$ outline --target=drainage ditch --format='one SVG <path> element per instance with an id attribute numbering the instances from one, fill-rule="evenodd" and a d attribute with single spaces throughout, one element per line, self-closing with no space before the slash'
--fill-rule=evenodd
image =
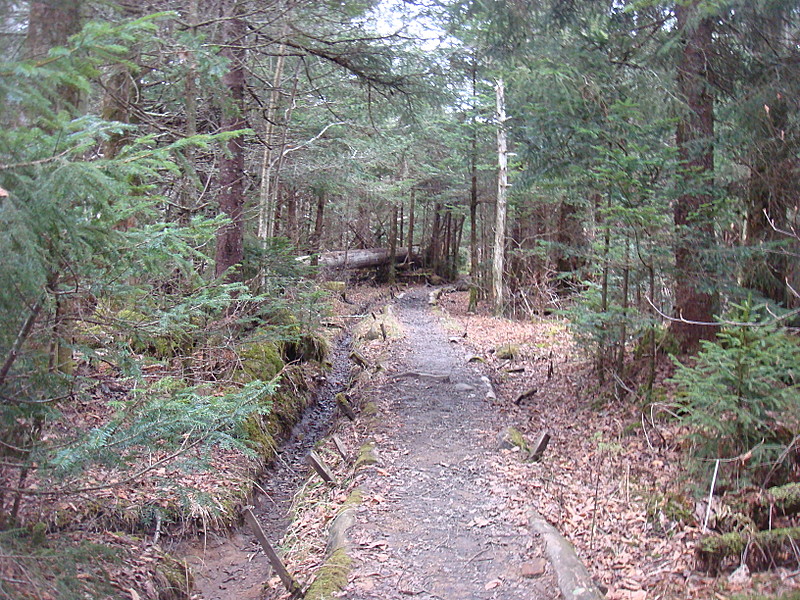
<path id="1" fill-rule="evenodd" d="M 336 408 L 336 394 L 346 389 L 349 379 L 351 336 L 343 335 L 334 345 L 330 358 L 332 367 L 316 394 L 316 401 L 309 406 L 293 429 L 291 436 L 279 449 L 276 458 L 257 482 L 253 502 L 253 509 L 269 540 L 276 544 L 280 542 L 290 522 L 289 512 L 293 498 L 307 476 L 308 468 L 305 462 L 306 455 L 331 429 Z M 271 571 L 268 560 L 247 527 L 243 525 L 227 537 L 208 536 L 199 543 L 188 549 L 186 559 L 195 575 L 192 598 L 200 600 L 253 600 L 264 597 L 265 583 Z"/>

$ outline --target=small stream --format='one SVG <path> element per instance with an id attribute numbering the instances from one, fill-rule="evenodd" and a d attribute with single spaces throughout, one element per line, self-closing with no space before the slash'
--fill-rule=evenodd
<path id="1" fill-rule="evenodd" d="M 280 543 L 290 522 L 289 513 L 294 496 L 306 478 L 309 468 L 305 462 L 305 457 L 315 444 L 327 434 L 332 426 L 336 403 L 335 396 L 346 389 L 349 377 L 351 336 L 346 334 L 336 341 L 330 356 L 332 368 L 317 391 L 316 400 L 304 413 L 301 419 L 295 426 L 289 439 L 280 447 L 276 458 L 259 479 L 254 495 L 254 511 L 269 540 L 276 546 Z M 258 543 L 245 525 L 232 532 L 229 537 L 208 537 L 186 549 L 186 558 L 195 576 L 192 598 L 199 600 L 255 600 L 263 598 L 267 593 L 265 584 L 271 574 L 271 568 Z"/>

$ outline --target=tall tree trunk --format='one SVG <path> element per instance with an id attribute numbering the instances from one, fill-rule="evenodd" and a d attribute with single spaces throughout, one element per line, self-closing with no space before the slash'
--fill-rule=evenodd
<path id="1" fill-rule="evenodd" d="M 450 278 L 450 264 L 449 259 L 452 242 L 452 212 L 447 209 L 444 220 L 444 241 L 442 249 L 442 256 L 441 260 L 442 268 L 442 276 L 448 279 Z"/>
<path id="2" fill-rule="evenodd" d="M 227 281 L 241 281 L 241 271 L 233 268 L 243 262 L 244 150 L 242 135 L 229 139 L 227 146 L 227 153 L 221 157 L 219 172 L 219 201 L 220 211 L 228 217 L 230 222 L 218 229 L 216 243 L 216 277 L 226 276 Z M 224 4 L 224 38 L 226 45 L 220 53 L 230 61 L 229 69 L 223 77 L 223 84 L 227 91 L 229 105 L 224 107 L 221 127 L 223 131 L 235 131 L 244 128 L 243 103 L 245 80 L 245 72 L 244 68 L 246 27 L 242 14 L 242 3 L 238 0 L 227 0 Z"/>
<path id="3" fill-rule="evenodd" d="M 428 251 L 428 262 L 434 274 L 439 275 L 441 267 L 440 260 L 441 255 L 442 219 L 441 217 L 442 203 L 436 203 L 434 209 L 433 221 L 432 228 L 430 245 Z"/>
<path id="4" fill-rule="evenodd" d="M 298 193 L 296 188 L 293 186 L 287 189 L 286 200 L 286 229 L 285 234 L 289 239 L 293 245 L 297 246 L 298 242 L 298 220 L 297 215 Z"/>
<path id="5" fill-rule="evenodd" d="M 452 269 L 451 278 L 455 279 L 458 273 L 459 252 L 462 242 L 463 230 L 466 219 L 465 215 L 460 215 L 456 221 L 454 226 L 453 241 L 451 259 Z"/>
<path id="6" fill-rule="evenodd" d="M 25 58 L 37 61 L 44 59 L 52 48 L 66 45 L 69 37 L 79 32 L 81 27 L 80 18 L 81 0 L 35 0 L 30 3 L 28 25 L 23 48 L 23 53 Z M 73 85 L 60 85 L 52 99 L 56 110 L 64 108 L 76 108 L 80 100 L 80 90 Z"/>
<path id="7" fill-rule="evenodd" d="M 81 2 L 73 0 L 47 0 L 30 2 L 28 24 L 23 51 L 26 58 L 34 60 L 40 60 L 46 57 L 51 48 L 66 45 L 70 36 L 80 31 L 80 12 Z M 51 371 L 72 372 L 74 365 L 70 340 L 74 337 L 69 318 L 74 310 L 75 298 L 71 292 L 64 294 L 57 287 L 60 272 L 72 273 L 69 267 L 59 256 L 56 272 L 51 275 L 52 284 L 47 287 L 54 296 L 55 312 L 52 323 L 52 335 L 49 346 L 49 366 Z M 67 110 L 75 114 L 80 101 L 80 90 L 74 86 L 67 84 L 60 86 L 50 98 L 54 111 Z M 67 289 L 77 287 L 77 282 L 68 274 L 65 282 Z"/>
<path id="8" fill-rule="evenodd" d="M 396 204 L 393 204 L 391 212 L 391 217 L 389 237 L 389 248 L 390 252 L 389 257 L 389 265 L 388 282 L 391 286 L 396 283 L 396 265 L 397 245 L 398 229 L 397 225 L 398 221 L 398 208 Z"/>
<path id="9" fill-rule="evenodd" d="M 599 382 L 601 386 L 605 383 L 606 370 L 605 366 L 606 362 L 606 353 L 608 338 L 606 319 L 606 313 L 608 313 L 609 303 L 609 283 L 610 261 L 610 245 L 611 239 L 609 217 L 612 204 L 612 199 L 611 194 L 608 194 L 607 205 L 608 213 L 602 216 L 600 223 L 604 230 L 602 262 L 603 266 L 601 278 L 601 314 L 603 315 L 600 327 L 602 332 L 598 346 L 597 362 L 598 376 Z"/>
<path id="10" fill-rule="evenodd" d="M 264 147 L 261 172 L 261 181 L 259 197 L 259 213 L 257 235 L 261 239 L 262 247 L 266 249 L 266 239 L 274 234 L 274 222 L 270 222 L 269 216 L 274 213 L 274 205 L 276 196 L 272 187 L 272 170 L 275 162 L 274 153 L 278 144 L 274 141 L 277 122 L 277 113 L 280 102 L 280 95 L 285 59 L 285 47 L 284 40 L 288 32 L 289 20 L 284 14 L 284 20 L 278 53 L 273 74 L 272 87 L 265 116 Z M 278 11 L 282 8 L 279 4 Z"/>
<path id="11" fill-rule="evenodd" d="M 186 113 L 186 136 L 191 137 L 197 135 L 197 118 L 198 114 L 197 97 L 198 93 L 197 84 L 197 55 L 192 51 L 188 51 L 186 59 L 188 64 L 184 85 L 185 95 L 184 106 Z M 180 222 L 184 225 L 188 225 L 194 212 L 196 204 L 197 183 L 196 162 L 196 148 L 190 144 L 186 149 L 186 161 L 188 165 L 188 173 L 184 176 L 180 199 L 182 212 Z M 187 19 L 192 39 L 196 37 L 199 20 L 199 0 L 189 0 Z"/>
<path id="12" fill-rule="evenodd" d="M 473 101 L 471 123 L 472 129 L 470 155 L 470 197 L 469 210 L 470 232 L 470 275 L 471 283 L 469 293 L 469 299 L 468 312 L 475 311 L 483 289 L 480 283 L 478 232 L 478 175 L 477 162 L 478 158 L 477 101 L 477 56 L 473 53 L 471 69 L 472 95 Z"/>
<path id="13" fill-rule="evenodd" d="M 507 167 L 507 146 L 505 124 L 507 119 L 505 111 L 504 86 L 503 79 L 498 79 L 495 88 L 496 94 L 498 167 L 497 200 L 496 206 L 494 250 L 492 272 L 492 278 L 494 313 L 499 314 L 503 313 L 504 295 L 503 277 L 504 271 L 505 239 L 508 182 Z"/>
<path id="14" fill-rule="evenodd" d="M 399 244 L 402 248 L 404 238 L 404 218 L 405 220 L 404 211 L 405 207 L 402 201 L 399 204 L 398 227 L 397 239 Z"/>
<path id="15" fill-rule="evenodd" d="M 416 191 L 413 187 L 410 191 L 409 210 L 408 241 L 407 242 L 409 261 L 413 253 L 413 243 L 415 219 L 415 201 Z"/>
<path id="16" fill-rule="evenodd" d="M 66 45 L 68 38 L 80 30 L 80 14 L 81 2 L 77 0 L 35 0 L 30 2 L 28 25 L 24 45 L 24 54 L 26 58 L 36 60 L 44 59 L 52 48 Z"/>
<path id="17" fill-rule="evenodd" d="M 699 18 L 700 0 L 693 0 L 687 4 L 679 3 L 674 8 L 683 44 L 677 71 L 678 91 L 686 106 L 677 126 L 676 138 L 681 173 L 686 191 L 677 198 L 674 207 L 674 222 L 676 229 L 675 263 L 676 268 L 675 311 L 678 321 L 672 322 L 672 330 L 679 342 L 682 351 L 687 352 L 696 349 L 701 339 L 712 339 L 717 328 L 710 324 L 713 320 L 713 295 L 700 287 L 709 282 L 707 271 L 703 263 L 713 241 L 713 223 L 707 210 L 712 198 L 707 189 L 712 185 L 714 168 L 713 151 L 714 120 L 712 91 L 709 80 L 710 73 L 709 58 L 712 52 L 713 20 L 709 17 Z"/>
<path id="18" fill-rule="evenodd" d="M 315 221 L 314 230 L 310 242 L 310 250 L 314 257 L 311 262 L 315 267 L 318 263 L 318 255 L 321 249 L 321 245 L 324 223 L 324 218 L 325 200 L 326 196 L 324 192 L 320 190 L 317 193 L 317 199 Z"/>

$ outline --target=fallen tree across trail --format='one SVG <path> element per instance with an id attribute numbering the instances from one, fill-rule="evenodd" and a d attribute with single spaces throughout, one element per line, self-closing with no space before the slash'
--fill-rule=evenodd
<path id="1" fill-rule="evenodd" d="M 318 266 L 333 269 L 356 269 L 383 266 L 389 263 L 391 254 L 390 249 L 378 248 L 359 249 L 325 252 L 318 255 Z M 408 249 L 398 249 L 395 254 L 395 262 L 404 262 L 408 256 Z M 298 261 L 309 263 L 312 257 L 309 255 L 296 258 Z"/>

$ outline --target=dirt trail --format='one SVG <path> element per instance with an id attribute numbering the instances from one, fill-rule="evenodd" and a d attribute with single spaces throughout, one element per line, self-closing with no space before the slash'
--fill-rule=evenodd
<path id="1" fill-rule="evenodd" d="M 551 567 L 545 563 L 541 542 L 531 534 L 519 499 L 523 492 L 499 473 L 496 464 L 516 458 L 498 450 L 497 434 L 504 426 L 499 410 L 486 399 L 486 387 L 456 344 L 452 344 L 427 304 L 427 293 L 417 288 L 397 300 L 397 314 L 406 336 L 398 345 L 388 380 L 369 398 L 378 405 L 378 418 L 371 434 L 384 465 L 370 473 L 362 485 L 365 499 L 357 515 L 357 523 L 350 531 L 354 569 L 343 597 L 354 600 L 407 598 L 457 600 L 540 600 L 561 598 Z M 447 375 L 447 380 L 415 374 Z"/>

